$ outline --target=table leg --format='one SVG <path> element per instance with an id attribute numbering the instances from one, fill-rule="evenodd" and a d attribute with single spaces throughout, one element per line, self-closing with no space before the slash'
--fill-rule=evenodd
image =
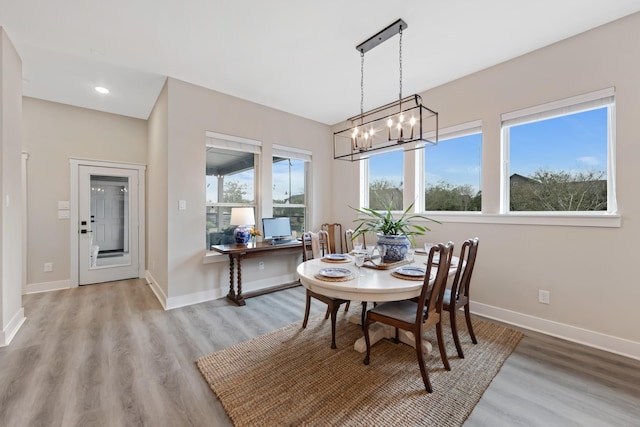
<path id="1" fill-rule="evenodd" d="M 234 257 L 231 255 L 229 255 L 230 269 L 230 287 L 229 292 L 227 298 L 231 300 L 240 306 L 247 305 L 242 295 L 241 284 L 241 266 L 240 257 L 237 258 L 238 264 L 238 289 L 237 294 L 234 288 Z"/>
<path id="2" fill-rule="evenodd" d="M 373 345 L 381 340 L 385 338 L 395 338 L 395 328 L 391 326 L 379 323 L 374 323 L 369 326 L 369 332 L 371 345 Z M 413 333 L 407 331 L 399 330 L 398 335 L 399 341 L 412 347 L 415 348 L 415 342 Z M 358 338 L 354 344 L 354 350 L 361 353 L 366 353 L 366 343 L 364 337 Z M 426 355 L 432 353 L 432 346 L 430 342 L 423 339 L 422 344 L 424 354 Z M 356 318 L 358 316 L 352 316 Z"/>

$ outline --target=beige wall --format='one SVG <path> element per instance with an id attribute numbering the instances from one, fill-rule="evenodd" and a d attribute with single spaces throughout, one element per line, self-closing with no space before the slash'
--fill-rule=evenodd
<path id="1" fill-rule="evenodd" d="M 262 141 L 261 167 L 265 178 L 259 184 L 259 200 L 270 186 L 271 150 L 272 143 L 308 149 L 313 153 L 312 199 L 310 204 L 311 227 L 318 228 L 321 223 L 329 219 L 329 180 L 325 172 L 330 169 L 330 128 L 325 125 L 170 78 L 168 82 L 168 93 L 167 212 L 156 212 L 149 206 L 149 223 L 156 220 L 153 215 L 167 215 L 167 284 L 157 283 L 158 288 L 167 289 L 168 307 L 227 294 L 228 290 L 228 265 L 226 256 L 219 256 L 216 263 L 202 264 L 205 253 L 205 187 L 204 183 L 205 157 L 205 133 L 209 131 Z M 277 284 L 283 275 L 294 277 L 295 258 L 291 256 L 276 257 L 265 259 L 266 268 L 258 275 L 257 260 L 247 260 L 243 266 L 244 290 Z M 158 238 L 161 246 L 163 237 L 149 233 L 150 253 Z M 271 216 L 271 203 L 264 203 L 260 208 L 263 216 Z M 150 159 L 149 170 L 163 167 L 161 160 L 156 163 Z M 187 210 L 178 210 L 178 200 L 186 200 Z M 161 278 L 153 277 L 158 283 Z M 152 146 L 158 142 L 150 141 Z"/>
<path id="2" fill-rule="evenodd" d="M 613 86 L 616 90 L 617 134 L 617 192 L 622 224 L 619 228 L 556 226 L 508 225 L 490 217 L 483 223 L 448 222 L 434 227 L 427 239 L 437 241 L 454 240 L 458 245 L 467 237 L 480 236 L 480 247 L 474 281 L 473 298 L 477 311 L 537 329 L 604 347 L 640 358 L 640 328 L 635 314 L 640 295 L 635 269 L 637 250 L 634 243 L 640 233 L 640 199 L 637 195 L 637 184 L 640 180 L 640 169 L 637 165 L 640 158 L 640 58 L 637 54 L 637 42 L 640 37 L 640 13 L 423 93 L 425 104 L 439 112 L 442 128 L 478 119 L 483 121 L 483 151 L 482 176 L 483 210 L 487 213 L 498 213 L 500 197 L 500 114 Z M 333 191 L 343 191 L 342 181 L 357 181 L 359 165 L 334 162 Z M 334 217 L 346 224 L 354 216 L 344 202 L 333 205 Z M 537 302 L 538 288 L 551 291 L 551 305 L 544 305 Z M 358 189 L 351 189 L 347 198 L 357 204 Z"/>
<path id="3" fill-rule="evenodd" d="M 148 119 L 148 131 L 149 135 L 148 146 L 147 191 L 147 234 L 146 238 L 147 244 L 147 269 L 152 278 L 161 288 L 162 298 L 166 298 L 168 291 L 167 267 L 168 263 L 168 238 L 167 234 L 168 226 L 168 205 L 167 201 L 168 193 L 168 89 L 166 82 Z"/>
<path id="4" fill-rule="evenodd" d="M 6 32 L 0 26 L 0 190 L 0 308 L 0 346 L 8 344 L 24 320 L 24 315 L 21 298 L 22 290 L 22 237 L 23 215 L 21 141 L 22 136 L 20 125 L 22 102 L 22 62 Z"/>
<path id="5" fill-rule="evenodd" d="M 147 159 L 147 121 L 25 97 L 23 101 L 23 150 L 29 154 L 27 179 L 28 183 L 28 223 L 27 286 L 59 281 L 63 283 L 70 278 L 70 253 L 69 220 L 57 219 L 58 201 L 70 201 L 70 168 L 69 161 L 70 157 L 98 160 L 145 164 Z M 52 261 L 54 268 L 52 272 L 43 272 L 43 265 Z"/>

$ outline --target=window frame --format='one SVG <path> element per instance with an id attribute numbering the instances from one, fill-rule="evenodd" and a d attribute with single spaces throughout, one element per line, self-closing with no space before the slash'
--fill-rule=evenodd
<path id="1" fill-rule="evenodd" d="M 483 173 L 482 162 L 482 144 L 484 144 L 484 137 L 482 125 L 482 120 L 475 120 L 439 129 L 438 134 L 438 144 L 443 141 L 460 137 L 477 134 L 481 134 L 481 143 L 480 174 L 479 191 L 482 191 L 482 177 Z M 415 160 L 416 192 L 416 203 L 419 207 L 418 211 L 421 213 L 438 214 L 448 214 L 459 215 L 463 214 L 478 215 L 482 213 L 482 206 L 480 211 L 431 211 L 424 209 L 426 201 L 425 196 L 426 187 L 425 184 L 425 175 L 426 171 L 425 164 L 425 156 L 423 152 L 422 155 L 416 156 Z M 425 144 L 421 144 L 417 147 L 423 150 L 429 148 Z M 427 138 L 431 138 L 428 134 Z"/>
<path id="2" fill-rule="evenodd" d="M 612 87 L 531 107 L 507 113 L 501 114 L 501 161 L 500 184 L 500 208 L 499 213 L 502 215 L 539 217 L 537 216 L 556 217 L 587 217 L 610 216 L 618 214 L 615 177 L 615 88 Z M 514 126 L 566 116 L 600 108 L 607 107 L 608 130 L 607 135 L 607 211 L 510 211 L 510 182 L 509 178 L 510 148 L 510 129 Z"/>
<path id="3" fill-rule="evenodd" d="M 205 152 L 206 153 L 207 148 L 212 148 L 249 153 L 253 153 L 254 157 L 254 176 L 253 203 L 235 203 L 225 202 L 209 203 L 206 199 L 206 158 L 205 161 L 205 218 L 206 240 L 205 245 L 206 251 L 211 251 L 209 243 L 209 232 L 206 228 L 207 215 L 207 211 L 210 207 L 217 208 L 248 207 L 254 208 L 256 225 L 261 222 L 260 211 L 261 202 L 259 189 L 261 180 L 260 175 L 260 162 L 262 151 L 262 142 L 245 138 L 212 132 L 206 131 Z"/>
<path id="4" fill-rule="evenodd" d="M 371 154 L 367 154 L 363 160 L 359 162 L 361 167 L 360 168 L 360 207 L 370 208 L 369 202 L 370 204 L 369 195 L 370 191 L 369 187 L 370 183 L 369 179 L 370 175 L 370 158 L 376 156 L 381 156 L 385 154 L 396 152 L 401 152 L 403 156 L 402 185 L 403 201 L 401 210 L 392 210 L 392 213 L 401 213 L 405 208 L 405 199 L 404 194 L 407 181 L 406 176 L 407 171 L 406 164 L 406 152 L 415 150 L 415 148 L 397 147 L 382 150 Z M 377 212 L 385 212 L 387 209 L 381 209 Z"/>
<path id="5" fill-rule="evenodd" d="M 313 159 L 311 151 L 277 144 L 273 144 L 272 149 L 271 163 L 272 167 L 271 171 L 272 183 L 273 185 L 273 157 L 279 157 L 302 161 L 304 162 L 304 204 L 294 203 L 296 204 L 288 203 L 281 204 L 273 202 L 273 193 L 270 194 L 272 206 L 271 214 L 273 218 L 275 208 L 304 208 L 304 223 L 302 232 L 306 231 L 309 220 L 309 206 L 311 183 L 311 172 Z M 291 194 L 289 196 L 291 199 Z"/>

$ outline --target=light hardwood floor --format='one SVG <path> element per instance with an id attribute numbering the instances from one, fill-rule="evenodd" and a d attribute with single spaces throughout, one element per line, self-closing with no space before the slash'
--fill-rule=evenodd
<path id="1" fill-rule="evenodd" d="M 24 304 L 27 320 L 9 347 L 0 348 L 0 426 L 220 426 L 231 425 L 223 409 L 194 366 L 196 358 L 302 319 L 304 311 L 304 289 L 300 287 L 248 299 L 246 307 L 237 307 L 223 299 L 164 312 L 144 280 L 129 280 L 24 296 Z M 640 362 L 540 335 L 528 333 L 494 380 L 464 426 L 640 426 Z M 311 314 L 322 314 L 325 307 L 314 301 Z"/>

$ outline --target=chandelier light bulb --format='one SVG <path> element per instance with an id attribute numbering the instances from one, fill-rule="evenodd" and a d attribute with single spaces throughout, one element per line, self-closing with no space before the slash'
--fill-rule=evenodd
<path id="1" fill-rule="evenodd" d="M 413 126 L 415 125 L 416 121 L 415 117 L 412 116 L 410 120 L 410 125 Z"/>
<path id="2" fill-rule="evenodd" d="M 390 117 L 387 122 L 388 127 L 391 128 L 393 125 L 393 121 Z"/>
<path id="3" fill-rule="evenodd" d="M 398 121 L 399 119 L 399 123 L 403 123 L 404 121 L 404 115 L 402 114 L 400 114 Z"/>

